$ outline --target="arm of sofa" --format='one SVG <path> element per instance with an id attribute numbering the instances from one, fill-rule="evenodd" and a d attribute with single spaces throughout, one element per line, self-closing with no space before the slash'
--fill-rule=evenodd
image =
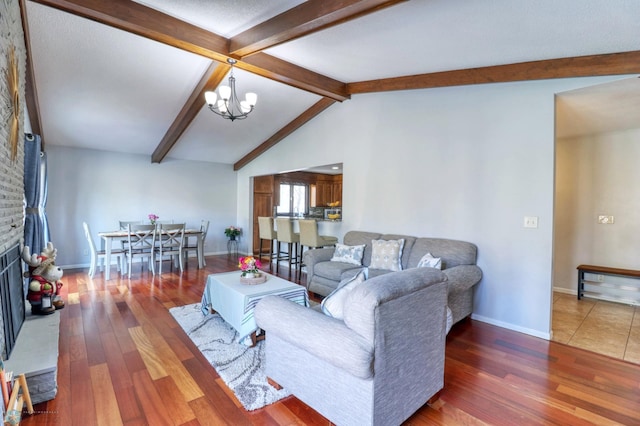
<path id="1" fill-rule="evenodd" d="M 447 276 L 449 283 L 449 292 L 459 292 L 468 290 L 478 283 L 482 277 L 482 270 L 476 265 L 460 265 L 442 270 L 442 271 Z"/>
<path id="2" fill-rule="evenodd" d="M 304 253 L 303 258 L 303 263 L 307 269 L 307 283 L 306 287 L 309 288 L 309 284 L 314 274 L 314 268 L 317 263 L 326 261 L 330 261 L 333 256 L 335 249 L 334 247 L 326 247 L 328 248 L 323 248 L 308 250 Z"/>
<path id="3" fill-rule="evenodd" d="M 359 378 L 370 378 L 373 374 L 372 368 L 373 362 L 373 347 L 364 340 L 361 336 L 350 329 L 341 321 L 327 316 L 322 313 L 300 305 L 278 296 L 269 296 L 262 299 L 257 305 L 254 313 L 257 325 L 267 332 L 267 344 L 269 344 L 269 335 L 276 335 L 281 339 L 313 355 L 342 369 Z"/>

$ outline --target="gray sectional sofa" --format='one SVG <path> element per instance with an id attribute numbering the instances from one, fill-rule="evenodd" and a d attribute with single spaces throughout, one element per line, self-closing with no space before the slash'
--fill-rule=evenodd
<path id="1" fill-rule="evenodd" d="M 342 426 L 378 426 L 400 425 L 444 387 L 445 325 L 445 307 L 448 290 L 448 281 L 444 273 L 433 268 L 415 268 L 381 275 L 370 279 L 351 290 L 344 299 L 344 319 L 337 319 L 278 296 L 266 296 L 255 307 L 256 324 L 266 332 L 265 348 L 267 376 L 335 424 Z"/>
<path id="2" fill-rule="evenodd" d="M 388 234 L 360 231 L 348 231 L 343 238 L 343 244 L 351 246 L 365 245 L 364 253 L 361 266 L 348 263 L 331 261 L 335 248 L 325 248 L 309 250 L 304 253 L 303 261 L 307 269 L 307 290 L 326 297 L 337 287 L 341 280 L 352 277 L 363 267 L 371 266 L 372 240 L 396 240 L 401 238 L 405 240 L 402 255 L 402 270 L 415 268 L 426 253 L 430 253 L 435 257 L 442 259 L 442 272 L 448 277 L 448 305 L 451 310 L 453 324 L 470 315 L 473 307 L 473 288 L 482 279 L 482 270 L 476 265 L 477 247 L 472 243 L 450 239 L 417 237 L 404 235 Z M 369 279 L 391 271 L 369 268 Z"/>

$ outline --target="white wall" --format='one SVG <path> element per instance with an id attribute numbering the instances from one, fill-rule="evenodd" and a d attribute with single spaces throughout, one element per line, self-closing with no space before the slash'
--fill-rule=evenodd
<path id="1" fill-rule="evenodd" d="M 252 176 L 341 162 L 344 166 L 343 185 L 343 222 L 333 233 L 341 238 L 347 230 L 353 229 L 461 239 L 478 245 L 478 262 L 485 275 L 475 294 L 474 318 L 548 339 L 550 331 L 554 178 L 554 93 L 604 82 L 606 78 L 586 78 L 445 88 L 361 95 L 331 108 L 238 172 L 238 223 L 245 228 L 250 228 Z M 539 216 L 539 229 L 523 229 L 523 216 Z"/>
<path id="2" fill-rule="evenodd" d="M 210 220 L 210 225 L 204 253 L 226 253 L 226 238 L 223 233 L 224 227 L 235 224 L 236 212 L 236 177 L 231 165 L 189 161 L 166 160 L 159 164 L 152 164 L 149 156 L 123 154 L 92 150 L 71 148 L 47 145 L 49 186 L 47 209 L 52 241 L 58 250 L 57 264 L 67 267 L 89 264 L 89 257 L 83 253 L 88 248 L 82 229 L 82 222 L 86 221 L 92 229 L 94 239 L 98 245 L 97 231 L 117 230 L 119 220 L 148 220 L 147 215 L 154 212 L 163 220 L 185 221 L 189 228 L 199 228 L 201 220 Z"/>
<path id="3" fill-rule="evenodd" d="M 628 269 L 640 269 L 640 199 L 640 168 L 637 163 L 640 156 L 640 128 L 575 138 L 557 140 L 556 233 L 554 244 L 554 270 L 553 283 L 556 290 L 577 294 L 577 274 L 576 267 L 580 264 L 591 264 Z M 608 225 L 598 224 L 598 215 L 614 215 L 614 223 Z"/>

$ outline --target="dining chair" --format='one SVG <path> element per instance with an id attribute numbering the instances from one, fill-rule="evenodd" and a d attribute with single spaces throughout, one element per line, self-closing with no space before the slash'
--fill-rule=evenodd
<path id="1" fill-rule="evenodd" d="M 156 242 L 156 225 L 136 224 L 128 225 L 127 247 L 128 267 L 128 275 L 130 279 L 133 259 L 136 257 L 143 259 L 148 259 L 148 264 L 153 275 L 155 275 L 154 258 L 154 253 Z"/>
<path id="2" fill-rule="evenodd" d="M 159 263 L 159 274 L 162 274 L 162 266 L 164 258 L 168 256 L 170 260 L 175 260 L 176 256 L 178 258 L 180 270 L 182 273 L 184 264 L 183 260 L 184 238 L 185 223 L 179 224 L 160 224 L 158 230 L 158 246 L 155 251 L 158 255 L 157 259 Z"/>
<path id="3" fill-rule="evenodd" d="M 274 219 L 271 217 L 258 217 L 259 235 L 260 239 L 259 246 L 259 250 L 258 257 L 262 259 L 263 240 L 269 240 L 269 250 L 268 254 L 269 262 L 269 270 L 272 271 L 272 263 L 274 259 L 278 257 L 278 252 L 274 250 L 274 246 L 277 245 L 277 233 L 274 227 Z"/>
<path id="4" fill-rule="evenodd" d="M 83 221 L 83 225 L 85 236 L 89 244 L 91 259 L 88 274 L 92 278 L 95 274 L 98 260 L 101 260 L 101 270 L 105 260 L 105 250 L 98 250 L 92 236 L 89 225 Z M 119 249 L 111 250 L 111 255 L 115 257 L 117 261 L 117 270 L 122 273 L 124 271 L 125 261 L 125 254 L 123 250 Z M 111 265 L 104 265 L 108 268 Z"/>
<path id="5" fill-rule="evenodd" d="M 135 221 L 119 221 L 119 229 L 124 231 L 128 231 L 128 226 L 131 225 L 136 225 L 143 224 L 143 220 L 139 220 Z M 120 239 L 121 248 L 126 254 L 127 250 L 127 239 L 122 239 L 121 241 Z"/>
<path id="6" fill-rule="evenodd" d="M 183 249 L 184 253 L 183 254 L 186 266 L 188 266 L 188 252 L 192 251 L 196 252 L 196 256 L 199 257 L 197 239 L 195 244 L 189 244 L 189 237 L 186 237 Z M 203 247 L 207 235 L 210 221 L 206 220 L 202 220 L 200 227 L 201 236 L 198 238 L 201 238 L 203 242 Z M 206 266 L 206 263 L 203 263 L 203 266 Z"/>
<path id="7" fill-rule="evenodd" d="M 289 273 L 291 273 L 292 265 L 299 265 L 298 252 L 298 247 L 300 240 L 300 234 L 293 231 L 293 226 L 291 218 L 276 218 L 277 236 L 277 245 L 276 268 L 276 272 L 279 272 L 279 264 L 280 260 L 288 260 L 289 266 Z M 285 257 L 281 257 L 281 243 L 288 243 L 288 255 Z"/>
<path id="8" fill-rule="evenodd" d="M 338 243 L 338 238 L 333 236 L 320 235 L 318 231 L 318 222 L 314 219 L 301 219 L 297 222 L 299 223 L 300 237 L 300 251 L 299 255 L 300 265 L 298 269 L 298 280 L 300 280 L 302 267 L 305 266 L 302 261 L 304 248 L 305 246 L 311 249 L 334 246 Z"/>
<path id="9" fill-rule="evenodd" d="M 143 221 L 139 220 L 137 221 L 119 221 L 119 229 L 122 230 L 128 230 L 128 226 L 131 225 L 136 225 L 143 224 Z"/>

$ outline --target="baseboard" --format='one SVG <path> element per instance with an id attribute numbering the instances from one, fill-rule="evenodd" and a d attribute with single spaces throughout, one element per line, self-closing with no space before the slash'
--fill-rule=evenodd
<path id="1" fill-rule="evenodd" d="M 577 290 L 573 289 L 569 289 L 562 287 L 553 287 L 553 292 L 555 292 L 572 295 L 577 296 Z"/>
<path id="2" fill-rule="evenodd" d="M 79 264 L 73 264 L 59 265 L 64 269 L 81 269 L 90 267 L 90 263 L 81 263 Z M 208 252 L 204 253 L 204 256 L 229 255 L 228 251 L 218 251 L 214 252 Z M 111 265 L 116 267 L 117 262 L 116 260 L 112 260 Z M 242 252 L 238 252 L 238 256 L 246 256 L 247 254 Z M 142 261 L 142 259 L 134 259 L 134 263 L 138 263 Z M 194 258 L 197 256 L 194 254 L 189 256 L 190 259 Z M 99 264 L 98 269 L 99 271 Z"/>
<path id="3" fill-rule="evenodd" d="M 551 340 L 551 333 L 544 333 L 537 330 L 522 327 L 514 325 L 513 324 L 495 320 L 494 319 L 475 314 L 472 314 L 471 317 L 473 319 L 503 328 L 518 332 L 540 338 L 547 340 Z"/>

